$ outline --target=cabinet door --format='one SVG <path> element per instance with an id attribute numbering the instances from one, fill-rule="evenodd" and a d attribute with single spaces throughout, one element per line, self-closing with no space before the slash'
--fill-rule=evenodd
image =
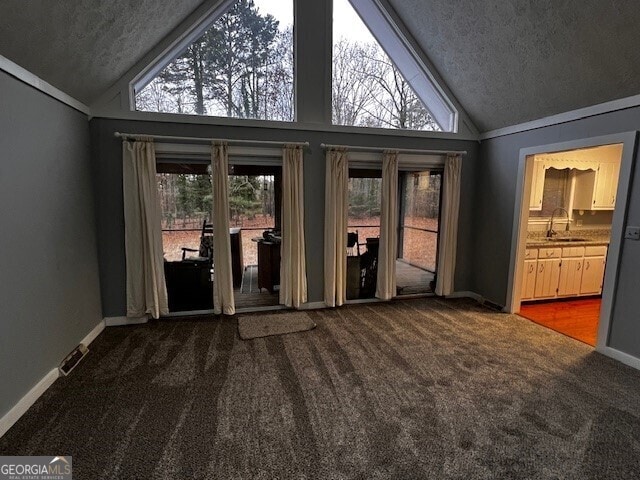
<path id="1" fill-rule="evenodd" d="M 584 257 L 584 264 L 583 273 L 581 281 L 580 294 L 585 295 L 590 294 L 597 295 L 601 294 L 605 267 L 605 256 L 599 256 L 595 257 Z"/>
<path id="2" fill-rule="evenodd" d="M 531 194 L 530 201 L 530 210 L 542 210 L 542 204 L 544 188 L 545 171 L 544 164 L 541 160 L 534 160 L 534 164 L 532 176 Z"/>
<path id="3" fill-rule="evenodd" d="M 584 258 L 570 258 L 568 259 L 563 259 L 560 269 L 560 277 L 558 289 L 558 296 L 575 296 L 580 294 L 584 267 L 583 266 Z"/>
<path id="4" fill-rule="evenodd" d="M 619 171 L 619 163 L 604 162 L 600 164 L 596 175 L 595 190 L 593 197 L 593 209 L 613 209 L 615 205 Z"/>
<path id="5" fill-rule="evenodd" d="M 536 281 L 534 296 L 536 298 L 552 298 L 556 296 L 559 284 L 561 259 L 550 259 L 548 260 L 538 260 L 537 264 Z"/>
<path id="6" fill-rule="evenodd" d="M 536 278 L 536 274 L 537 260 L 526 260 L 524 264 L 524 269 L 522 285 L 521 300 L 528 300 L 534 298 Z"/>

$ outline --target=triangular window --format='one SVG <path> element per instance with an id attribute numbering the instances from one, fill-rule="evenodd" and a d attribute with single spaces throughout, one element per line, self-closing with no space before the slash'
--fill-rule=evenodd
<path id="1" fill-rule="evenodd" d="M 133 85 L 136 110 L 268 120 L 294 121 L 293 64 L 293 0 L 238 0 L 233 2 L 223 2 L 223 8 L 214 14 L 212 19 L 199 30 L 194 40 L 179 48 L 179 54 L 156 64 L 151 71 L 147 71 Z"/>
<path id="2" fill-rule="evenodd" d="M 400 129 L 456 132 L 457 127 L 457 114 L 450 101 L 446 98 L 429 73 L 421 60 L 413 53 L 387 14 L 375 0 L 333 0 L 333 43 L 332 114 L 333 124 L 355 126 Z"/>

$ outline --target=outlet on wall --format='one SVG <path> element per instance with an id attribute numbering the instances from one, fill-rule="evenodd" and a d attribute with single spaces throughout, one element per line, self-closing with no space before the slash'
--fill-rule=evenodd
<path id="1" fill-rule="evenodd" d="M 638 240 L 640 240 L 640 227 L 630 226 L 629 225 L 626 229 L 625 234 L 625 239 Z"/>

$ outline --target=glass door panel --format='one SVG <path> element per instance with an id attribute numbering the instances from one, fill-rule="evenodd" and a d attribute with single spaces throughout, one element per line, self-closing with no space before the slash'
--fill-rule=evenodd
<path id="1" fill-rule="evenodd" d="M 432 284 L 437 270 L 437 259 L 439 232 L 442 171 L 429 170 L 418 172 L 400 172 L 400 205 L 398 259 L 396 266 L 397 290 L 399 295 L 431 292 L 434 288 Z"/>

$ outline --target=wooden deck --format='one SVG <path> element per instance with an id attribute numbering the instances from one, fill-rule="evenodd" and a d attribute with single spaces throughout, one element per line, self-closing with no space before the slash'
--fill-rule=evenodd
<path id="1" fill-rule="evenodd" d="M 250 265 L 245 267 L 243 277 L 241 288 L 234 290 L 235 304 L 236 308 L 246 308 L 272 306 L 277 306 L 279 303 L 279 292 L 270 293 L 263 288 L 261 292 L 258 288 L 258 274 L 257 265 Z"/>
<path id="2" fill-rule="evenodd" d="M 396 262 L 396 288 L 398 296 L 414 294 L 431 293 L 432 291 L 430 284 L 434 278 L 434 274 L 418 267 L 409 264 L 402 260 L 398 259 Z"/>

